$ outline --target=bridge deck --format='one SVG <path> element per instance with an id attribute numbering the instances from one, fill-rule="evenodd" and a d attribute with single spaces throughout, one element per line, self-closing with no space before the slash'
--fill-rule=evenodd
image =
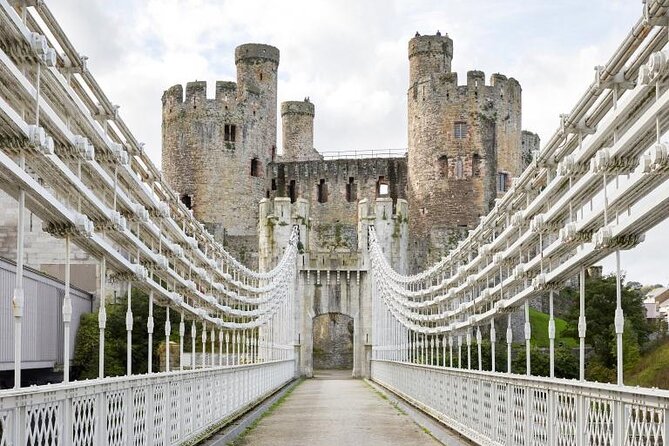
<path id="1" fill-rule="evenodd" d="M 300 384 L 272 414 L 262 419 L 257 426 L 235 444 L 247 446 L 256 445 L 271 445 L 275 446 L 288 445 L 364 445 L 368 446 L 407 445 L 437 445 L 441 444 L 426 433 L 407 416 L 403 414 L 378 395 L 363 381 L 348 378 L 350 372 L 328 372 L 317 374 L 315 379 L 307 380 Z"/>

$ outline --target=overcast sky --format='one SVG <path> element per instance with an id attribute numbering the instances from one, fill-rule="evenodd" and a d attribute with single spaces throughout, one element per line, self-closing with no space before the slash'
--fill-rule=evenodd
<path id="1" fill-rule="evenodd" d="M 269 43 L 281 49 L 278 92 L 279 101 L 300 100 L 308 95 L 316 107 L 315 144 L 319 151 L 406 148 L 406 92 L 408 85 L 407 41 L 418 31 L 422 34 L 447 33 L 454 41 L 453 71 L 458 71 L 461 84 L 468 69 L 484 70 L 487 78 L 496 71 L 519 80 L 523 89 L 523 128 L 538 133 L 546 142 L 558 126 L 558 114 L 569 112 L 594 77 L 594 66 L 605 63 L 642 13 L 641 0 L 225 0 L 48 0 L 48 4 L 79 51 L 89 57 L 89 67 L 113 102 L 121 105 L 120 114 L 140 141 L 146 142 L 147 151 L 156 164 L 160 166 L 161 94 L 169 86 L 194 80 L 208 80 L 212 97 L 214 80 L 235 80 L 234 47 L 247 42 Z M 633 253 L 623 253 L 623 266 L 630 280 L 667 284 L 666 249 L 669 245 L 669 224 L 648 233 L 646 242 Z"/>

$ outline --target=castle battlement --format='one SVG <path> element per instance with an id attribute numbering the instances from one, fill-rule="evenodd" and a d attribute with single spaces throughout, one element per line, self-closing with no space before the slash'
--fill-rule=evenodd
<path id="1" fill-rule="evenodd" d="M 471 70 L 466 73 L 466 83 L 459 85 L 459 77 L 457 72 L 432 73 L 431 75 L 422 77 L 409 85 L 409 94 L 418 96 L 424 89 L 426 95 L 437 93 L 438 95 L 444 89 L 455 91 L 462 95 L 478 93 L 500 93 L 502 99 L 504 94 L 515 95 L 519 95 L 522 90 L 520 84 L 515 78 L 506 76 L 500 73 L 496 73 L 492 74 L 487 83 L 484 71 L 476 70 Z"/>
<path id="2" fill-rule="evenodd" d="M 256 99 L 260 97 L 262 93 L 260 89 L 254 85 L 246 85 L 246 95 L 240 95 L 238 91 L 238 86 L 236 82 L 232 81 L 219 81 L 215 81 L 215 94 L 214 98 L 207 98 L 207 81 L 194 81 L 186 83 L 185 89 L 181 84 L 174 85 L 165 91 L 162 96 L 163 108 L 169 108 L 183 104 L 192 105 L 196 105 L 208 103 L 233 102 L 241 103 L 249 100 L 249 97 Z"/>

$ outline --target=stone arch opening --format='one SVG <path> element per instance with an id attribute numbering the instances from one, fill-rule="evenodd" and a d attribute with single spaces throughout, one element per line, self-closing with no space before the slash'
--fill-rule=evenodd
<path id="1" fill-rule="evenodd" d="M 354 321 L 352 317 L 342 313 L 326 313 L 313 318 L 313 370 L 319 370 L 330 369 L 349 370 L 353 370 L 353 345 Z"/>

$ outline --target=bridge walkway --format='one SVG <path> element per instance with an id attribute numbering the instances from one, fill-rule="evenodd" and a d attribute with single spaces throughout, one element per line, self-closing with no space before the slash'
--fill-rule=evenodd
<path id="1" fill-rule="evenodd" d="M 269 415 L 260 420 L 257 426 L 235 442 L 235 446 L 280 446 L 285 445 L 336 446 L 347 445 L 384 446 L 395 445 L 434 446 L 442 444 L 425 432 L 408 416 L 378 394 L 363 380 L 351 379 L 348 371 L 329 371 L 317 373 L 314 379 L 305 380 Z"/>

